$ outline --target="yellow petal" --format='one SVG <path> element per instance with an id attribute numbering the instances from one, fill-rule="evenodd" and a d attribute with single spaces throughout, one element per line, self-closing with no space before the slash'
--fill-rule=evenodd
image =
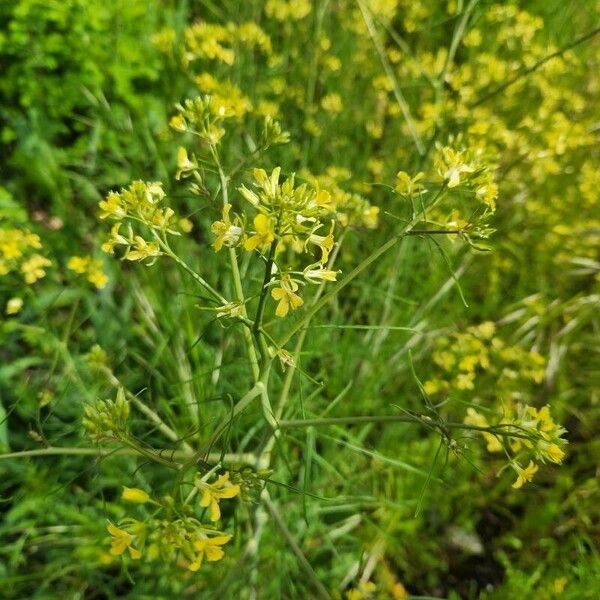
<path id="1" fill-rule="evenodd" d="M 280 317 L 284 317 L 288 314 L 289 308 L 289 304 L 288 300 L 284 296 L 280 301 L 276 309 L 276 316 Z"/>
<path id="2" fill-rule="evenodd" d="M 129 550 L 131 557 L 133 560 L 137 560 L 140 559 L 142 553 L 141 552 L 141 551 L 131 546 L 129 546 Z"/>
<path id="3" fill-rule="evenodd" d="M 219 546 L 225 544 L 231 540 L 232 536 L 229 534 L 222 534 L 224 535 L 216 536 L 210 539 L 210 544 Z"/>
<path id="4" fill-rule="evenodd" d="M 239 494 L 240 490 L 240 486 L 236 484 L 235 485 L 231 485 L 223 489 L 219 494 L 221 498 L 228 499 L 232 498 Z"/>
<path id="5" fill-rule="evenodd" d="M 202 560 L 198 559 L 188 564 L 187 569 L 193 572 L 197 572 L 200 568 L 201 564 L 201 561 Z"/>
<path id="6" fill-rule="evenodd" d="M 114 556 L 118 556 L 122 554 L 128 546 L 126 542 L 123 540 L 114 540 L 111 546 L 110 553 L 110 554 Z"/>
<path id="7" fill-rule="evenodd" d="M 219 505 L 217 500 L 213 499 L 210 506 L 210 517 L 211 521 L 217 521 L 221 518 L 221 513 Z"/>
<path id="8" fill-rule="evenodd" d="M 195 540 L 194 547 L 199 553 L 204 552 L 205 549 L 209 541 L 207 538 L 202 538 Z"/>
<path id="9" fill-rule="evenodd" d="M 130 535 L 125 531 L 119 528 L 111 522 L 109 521 L 107 526 L 107 530 L 110 535 L 116 538 L 126 537 Z"/>
<path id="10" fill-rule="evenodd" d="M 206 508 L 204 507 L 208 507 L 211 503 L 212 499 L 212 494 L 210 490 L 206 488 L 203 492 L 203 495 L 200 502 L 200 506 Z"/>
<path id="11" fill-rule="evenodd" d="M 148 493 L 143 490 L 136 488 L 130 488 L 123 486 L 122 499 L 130 502 L 143 504 L 150 501 L 150 497 Z"/>
<path id="12" fill-rule="evenodd" d="M 261 240 L 260 236 L 256 235 L 254 235 L 246 240 L 244 244 L 244 248 L 249 251 L 251 251 L 257 248 L 261 242 Z"/>
<path id="13" fill-rule="evenodd" d="M 213 243 L 213 247 L 216 252 L 220 251 L 222 249 L 224 242 L 224 236 L 220 236 L 220 237 L 216 239 Z"/>
<path id="14" fill-rule="evenodd" d="M 257 215 L 254 219 L 254 224 L 256 231 L 263 234 L 268 232 L 270 224 L 269 220 L 267 216 L 261 213 Z"/>
<path id="15" fill-rule="evenodd" d="M 223 558 L 224 552 L 220 547 L 216 546 L 208 546 L 206 549 L 206 556 L 208 561 L 217 561 Z"/>

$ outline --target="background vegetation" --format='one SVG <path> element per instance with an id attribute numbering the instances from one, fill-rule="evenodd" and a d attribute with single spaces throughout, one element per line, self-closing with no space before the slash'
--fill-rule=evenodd
<path id="1" fill-rule="evenodd" d="M 467 1 L 359 0 L 212 2 L 205 0 L 17 0 L 0 4 L 0 416 L 0 595 L 7 598 L 424 598 L 597 598 L 600 587 L 598 472 L 600 409 L 600 243 L 600 79 L 600 7 L 596 0 Z M 207 94 L 227 112 L 218 152 L 230 180 L 229 193 L 236 211 L 244 201 L 235 188 L 252 181 L 252 167 L 283 169 L 360 209 L 349 221 L 336 261 L 342 277 L 386 241 L 419 206 L 420 190 L 440 189 L 436 143 L 467 152 L 492 171 L 499 190 L 489 240 L 467 240 L 464 235 L 409 234 L 328 302 L 309 324 L 283 416 L 291 425 L 281 430 L 268 476 L 266 513 L 256 492 L 222 503 L 224 529 L 233 535 L 223 559 L 193 572 L 182 565 L 111 556 L 106 524 L 133 514 L 142 521 L 153 511 L 122 502 L 122 486 L 144 489 L 157 498 L 171 493 L 170 470 L 114 441 L 100 444 L 85 433 L 85 409 L 126 389 L 131 405 L 130 426 L 141 446 L 168 457 L 185 457 L 202 446 L 247 388 L 250 375 L 241 327 L 215 319 L 195 278 L 162 257 L 151 267 L 102 252 L 110 227 L 98 218 L 100 200 L 134 180 L 161 181 L 171 206 L 194 227 L 174 242 L 177 255 L 229 298 L 230 266 L 213 248 L 212 222 L 221 218 L 220 177 L 191 136 L 168 126 L 178 103 Z M 469 409 L 495 423 L 521 404 L 550 409 L 567 431 L 564 464 L 541 464 L 532 482 L 517 490 L 505 454 L 489 452 L 489 439 L 451 424 L 469 423 Z M 258 402 L 235 422 L 212 453 L 249 452 L 264 445 L 269 433 Z M 436 229 L 462 231 L 473 216 L 461 185 L 431 217 Z M 199 156 L 206 193 L 193 194 L 187 182 L 175 178 L 182 145 Z M 291 142 L 261 147 L 265 116 L 278 120 Z M 241 259 L 246 289 L 260 289 L 263 268 Z M 282 333 L 272 301 L 265 315 L 272 332 Z M 273 387 L 279 393 L 287 376 L 276 363 Z M 338 422 L 292 425 L 295 420 L 341 418 Z M 217 462 L 207 456 L 197 468 L 203 473 Z M 424 176 L 410 184 L 397 172 Z M 235 461 L 227 468 L 250 477 Z"/>

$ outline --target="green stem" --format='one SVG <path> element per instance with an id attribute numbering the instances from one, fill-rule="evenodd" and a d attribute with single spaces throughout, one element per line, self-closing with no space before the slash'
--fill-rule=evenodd
<path id="1" fill-rule="evenodd" d="M 273 262 L 278 240 L 274 239 L 271 244 L 265 267 L 265 271 L 255 319 L 254 322 L 254 329 L 255 335 L 258 335 L 262 322 L 268 290 L 268 284 L 271 282 Z"/>
<path id="2" fill-rule="evenodd" d="M 234 248 L 229 248 L 229 257 L 233 281 L 236 300 L 240 304 L 242 317 L 247 317 L 247 312 L 245 306 L 245 299 L 236 252 Z M 244 328 L 243 334 L 251 367 L 254 383 L 258 380 L 260 371 L 258 363 L 258 359 L 251 332 Z M 228 193 L 228 182 L 230 177 L 226 176 L 221 164 L 218 153 L 215 147 L 212 144 L 210 147 L 211 153 L 219 174 L 223 204 L 225 205 L 229 204 Z"/>
<path id="3" fill-rule="evenodd" d="M 420 222 L 422 217 L 426 210 L 424 206 L 421 212 L 417 215 L 389 240 L 375 250 L 346 276 L 345 278 L 333 286 L 319 301 L 309 308 L 302 318 L 297 321 L 278 343 L 278 347 L 284 347 L 294 335 L 306 327 L 315 314 L 323 307 L 344 288 L 378 259 L 388 251 Z M 432 209 L 447 191 L 447 187 L 444 183 L 432 201 L 428 209 Z"/>
<path id="4" fill-rule="evenodd" d="M 69 447 L 60 447 L 50 446 L 48 447 L 0 454 L 0 460 L 9 459 L 17 459 L 33 457 L 56 456 L 92 456 L 107 457 L 115 455 L 125 455 L 130 456 L 138 454 L 138 450 L 130 448 L 118 448 L 113 450 L 101 448 Z M 250 453 L 211 453 L 208 458 L 209 463 L 220 461 L 224 463 L 254 464 L 256 460 L 255 454 Z M 164 452 L 175 458 L 185 459 L 190 457 L 192 453 L 187 451 L 177 451 L 165 450 Z"/>
<path id="5" fill-rule="evenodd" d="M 216 299 L 222 304 L 226 304 L 229 302 L 222 296 L 194 270 L 178 256 L 174 252 L 170 247 L 167 242 L 160 237 L 157 232 L 153 231 L 153 233 L 159 244 L 167 256 L 168 256 L 184 269 L 197 282 Z"/>
<path id="6" fill-rule="evenodd" d="M 425 416 L 409 415 L 369 415 L 365 416 L 335 417 L 306 419 L 284 420 L 279 422 L 279 428 L 284 429 L 326 426 L 355 425 L 362 424 L 396 422 L 415 423 L 427 425 L 429 427 L 436 426 L 436 422 Z M 525 433 L 510 430 L 518 426 L 508 423 L 501 423 L 497 425 L 489 426 L 480 426 L 463 423 L 453 422 L 442 422 L 444 427 L 450 429 L 457 429 L 470 430 L 489 433 L 505 437 L 512 437 L 526 439 L 530 437 Z"/>
<path id="7" fill-rule="evenodd" d="M 271 455 L 275 442 L 279 427 L 279 421 L 282 416 L 289 397 L 289 394 L 296 369 L 308 330 L 309 321 L 306 326 L 299 334 L 293 354 L 294 358 L 293 364 L 287 369 L 284 381 L 279 397 L 274 417 L 274 421 L 277 427 L 266 442 L 261 453 L 257 461 L 257 468 L 269 469 L 271 462 Z M 344 231 L 341 235 L 331 256 L 327 266 L 328 269 L 332 269 L 347 231 Z M 326 285 L 324 281 L 319 287 L 312 300 L 311 305 L 316 304 L 324 291 Z"/>
<path id="8" fill-rule="evenodd" d="M 134 403 L 139 410 L 147 416 L 168 439 L 177 443 L 181 442 L 182 438 L 172 428 L 168 426 L 156 412 L 146 405 L 135 395 L 126 390 L 125 391 L 127 399 Z M 111 384 L 117 389 L 122 385 L 109 367 L 102 366 L 102 370 L 107 376 Z M 189 453 L 193 452 L 188 442 L 182 441 L 182 448 Z"/>
<path id="9" fill-rule="evenodd" d="M 262 394 L 266 386 L 260 379 L 254 385 L 234 406 L 229 415 L 222 420 L 213 433 L 203 448 L 197 451 L 182 465 L 175 483 L 174 490 L 178 489 L 187 471 L 195 465 L 196 465 L 199 459 L 208 454 L 210 450 L 228 428 L 233 420 L 257 397 Z"/>
<path id="10" fill-rule="evenodd" d="M 472 109 L 486 102 L 512 85 L 524 77 L 535 71 L 548 61 L 561 55 L 573 48 L 600 34 L 600 27 L 597 27 L 554 52 L 547 55 L 539 60 L 531 66 L 518 72 L 511 78 L 473 102 L 467 105 L 467 108 Z"/>
<path id="11" fill-rule="evenodd" d="M 241 313 L 244 318 L 247 318 L 247 312 L 245 306 L 245 300 L 238 263 L 236 253 L 234 248 L 230 248 L 229 250 L 232 273 L 236 298 L 241 307 Z M 244 328 L 243 332 L 254 381 L 258 380 L 260 372 L 257 355 L 253 340 L 252 333 L 248 328 Z"/>
<path id="12" fill-rule="evenodd" d="M 436 230 L 418 230 L 414 229 L 406 233 L 406 235 L 448 235 L 458 235 L 464 232 L 460 230 L 442 230 L 444 229 Z"/>
<path id="13" fill-rule="evenodd" d="M 386 74 L 392 83 L 394 94 L 407 124 L 408 129 L 419 155 L 425 155 L 425 148 L 414 123 L 409 106 L 401 91 L 394 71 L 390 64 L 384 47 L 380 40 L 371 15 L 362 0 L 357 0 L 370 36 L 372 40 Z"/>
<path id="14" fill-rule="evenodd" d="M 320 599 L 331 600 L 331 596 L 318 578 L 312 567 L 302 551 L 300 547 L 289 530 L 281 515 L 271 500 L 266 490 L 264 490 L 260 498 L 267 508 L 277 526 L 296 557 L 300 566 L 309 578 L 315 589 Z"/>
<path id="15" fill-rule="evenodd" d="M 473 11 L 479 0 L 472 0 L 463 12 L 460 20 L 455 28 L 451 42 L 444 65 L 438 77 L 438 85 L 443 85 L 446 75 L 451 64 L 454 60 L 459 44 L 464 35 L 465 30 L 469 19 Z"/>
<path id="16" fill-rule="evenodd" d="M 149 459 L 157 463 L 177 471 L 181 469 L 181 464 L 164 458 L 154 451 L 142 447 L 129 438 L 124 438 L 120 441 L 136 452 Z"/>

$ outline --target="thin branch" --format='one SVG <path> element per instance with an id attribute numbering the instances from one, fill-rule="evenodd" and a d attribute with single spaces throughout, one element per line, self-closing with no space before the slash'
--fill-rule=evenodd
<path id="1" fill-rule="evenodd" d="M 531 66 L 518 72 L 512 77 L 477 100 L 467 105 L 468 108 L 474 108 L 486 102 L 512 85 L 524 77 L 535 71 L 547 62 L 563 54 L 567 51 L 581 44 L 594 37 L 600 33 L 600 27 L 597 27 L 554 52 L 542 58 Z"/>
<path id="2" fill-rule="evenodd" d="M 0 460 L 7 459 L 19 459 L 33 457 L 56 456 L 60 455 L 69 456 L 90 456 L 107 457 L 115 455 L 123 455 L 134 456 L 138 455 L 138 451 L 130 448 L 107 449 L 103 448 L 83 447 L 62 447 L 50 446 L 48 447 L 0 454 Z M 251 453 L 210 453 L 207 461 L 211 463 L 215 462 L 249 464 L 253 464 L 256 460 L 255 455 Z M 190 457 L 192 453 L 184 451 L 155 450 L 155 452 L 167 454 L 172 457 L 184 459 Z"/>
<path id="3" fill-rule="evenodd" d="M 304 571 L 318 594 L 318 597 L 327 600 L 331 600 L 331 596 L 318 578 L 315 572 L 288 528 L 280 513 L 271 500 L 265 489 L 260 497 L 266 506 L 273 519 L 298 561 L 300 566 Z"/>
<path id="4" fill-rule="evenodd" d="M 283 420 L 279 422 L 279 428 L 284 429 L 301 428 L 308 427 L 349 425 L 375 423 L 399 422 L 414 423 L 430 426 L 436 426 L 436 422 L 426 416 L 412 415 L 369 415 L 365 416 L 333 417 L 307 419 Z M 500 436 L 526 439 L 530 437 L 529 435 L 513 430 L 519 426 L 509 423 L 502 423 L 490 426 L 480 426 L 457 422 L 446 422 L 441 422 L 445 428 L 452 429 L 460 429 L 491 433 Z"/>
<path id="5" fill-rule="evenodd" d="M 386 55 L 385 50 L 382 45 L 370 14 L 361 0 L 357 0 L 361 12 L 371 38 L 381 61 L 383 67 L 392 84 L 395 97 L 406 121 L 409 132 L 420 156 L 425 153 L 425 148 L 416 128 L 407 102 L 398 84 L 397 79 Z"/>

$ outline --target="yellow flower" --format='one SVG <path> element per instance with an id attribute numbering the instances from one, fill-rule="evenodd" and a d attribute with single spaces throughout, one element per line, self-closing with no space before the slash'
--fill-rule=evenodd
<path id="1" fill-rule="evenodd" d="M 365 227 L 369 229 L 376 229 L 378 225 L 380 208 L 376 206 L 370 206 L 364 210 L 362 216 L 362 221 Z"/>
<path id="2" fill-rule="evenodd" d="M 545 453 L 548 459 L 555 463 L 560 464 L 564 460 L 565 453 L 558 444 L 554 443 L 548 445 Z"/>
<path id="3" fill-rule="evenodd" d="M 563 577 L 558 578 L 553 582 L 552 587 L 552 591 L 556 594 L 561 594 L 563 593 L 568 582 L 567 578 L 563 576 Z"/>
<path id="4" fill-rule="evenodd" d="M 320 208 L 329 212 L 334 212 L 334 206 L 332 203 L 332 198 L 330 193 L 326 190 L 320 189 L 317 181 L 315 192 L 315 199 L 316 205 Z"/>
<path id="5" fill-rule="evenodd" d="M 46 273 L 44 269 L 52 263 L 43 256 L 35 254 L 21 265 L 21 271 L 27 284 L 32 284 L 44 277 Z"/>
<path id="6" fill-rule="evenodd" d="M 103 252 L 109 253 L 113 253 L 115 245 L 119 245 L 128 244 L 128 240 L 123 236 L 119 234 L 119 229 L 122 223 L 115 223 L 111 229 L 110 237 L 107 241 L 102 244 L 101 248 Z"/>
<path id="7" fill-rule="evenodd" d="M 522 468 L 515 464 L 515 469 L 517 473 L 517 478 L 511 487 L 518 489 L 522 487 L 524 483 L 532 481 L 533 477 L 539 468 L 533 461 L 530 461 L 527 467 Z"/>
<path id="8" fill-rule="evenodd" d="M 160 251 L 157 242 L 147 242 L 140 236 L 134 236 L 135 243 L 134 246 L 135 250 L 129 249 L 124 258 L 131 261 L 143 260 L 150 257 L 154 257 L 160 255 Z"/>
<path id="9" fill-rule="evenodd" d="M 203 494 L 200 502 L 200 506 L 205 508 L 210 507 L 210 520 L 215 521 L 220 519 L 221 513 L 219 503 L 221 499 L 229 499 L 234 497 L 240 493 L 240 486 L 236 484 L 232 484 L 229 480 L 229 473 L 225 473 L 219 477 L 215 483 L 210 484 L 200 481 L 196 483 Z"/>
<path id="10" fill-rule="evenodd" d="M 477 330 L 480 335 L 485 339 L 491 339 L 496 331 L 496 327 L 494 322 L 489 321 L 485 321 L 477 326 Z"/>
<path id="11" fill-rule="evenodd" d="M 22 255 L 22 251 L 19 246 L 17 240 L 9 240 L 3 242 L 0 246 L 4 259 L 8 260 L 20 257 Z"/>
<path id="12" fill-rule="evenodd" d="M 336 279 L 338 272 L 336 271 L 326 269 L 321 265 L 312 265 L 304 269 L 303 273 L 306 280 L 312 283 L 318 283 L 326 281 L 332 282 L 337 280 Z"/>
<path id="13" fill-rule="evenodd" d="M 188 565 L 188 569 L 194 572 L 199 570 L 203 561 L 204 557 L 210 562 L 221 560 L 224 555 L 224 550 L 220 547 L 228 542 L 232 536 L 228 534 L 224 534 L 210 538 L 206 537 L 197 539 L 194 543 L 194 548 L 197 553 L 196 559 Z"/>
<path id="14" fill-rule="evenodd" d="M 433 395 L 441 391 L 444 387 L 444 382 L 436 379 L 437 380 L 427 380 L 423 385 L 423 389 L 426 395 Z"/>
<path id="15" fill-rule="evenodd" d="M 258 168 L 253 169 L 253 177 L 256 183 L 263 191 L 268 198 L 272 200 L 276 197 L 279 189 L 279 179 L 281 171 L 281 167 L 275 167 L 269 177 L 265 170 Z"/>
<path id="16" fill-rule="evenodd" d="M 93 284 L 96 288 L 101 289 L 105 287 L 108 282 L 108 276 L 103 272 L 99 266 L 94 265 L 93 267 L 89 269 L 87 278 L 89 282 Z"/>
<path id="17" fill-rule="evenodd" d="M 439 154 L 435 161 L 436 167 L 440 176 L 447 182 L 448 188 L 453 188 L 459 185 L 461 180 L 461 175 L 464 173 L 469 174 L 474 172 L 475 168 L 471 165 L 465 162 L 463 152 L 459 152 L 449 147 L 444 147 L 439 149 Z"/>
<path id="18" fill-rule="evenodd" d="M 79 274 L 87 274 L 88 281 L 93 284 L 99 289 L 103 288 L 108 282 L 108 278 L 102 270 L 102 264 L 100 260 L 84 257 L 72 256 L 67 263 L 67 267 Z M 116 224 L 117 229 L 120 224 Z"/>
<path id="19" fill-rule="evenodd" d="M 477 427 L 489 427 L 489 424 L 486 418 L 474 409 L 470 407 L 467 410 L 467 415 L 464 420 L 464 423 L 468 425 L 473 425 Z M 482 431 L 482 434 L 487 443 L 487 450 L 491 453 L 502 451 L 502 445 L 499 439 L 493 433 Z"/>
<path id="20" fill-rule="evenodd" d="M 220 251 L 224 245 L 233 246 L 238 242 L 242 234 L 242 228 L 233 224 L 228 216 L 231 209 L 231 204 L 226 204 L 223 206 L 222 219 L 223 220 L 214 222 L 211 227 L 212 232 L 216 237 L 212 245 L 215 251 Z"/>
<path id="21" fill-rule="evenodd" d="M 179 227 L 183 233 L 189 233 L 191 232 L 193 228 L 193 224 L 191 220 L 187 218 L 183 218 L 179 219 L 178 223 Z"/>
<path id="22" fill-rule="evenodd" d="M 481 186 L 476 189 L 476 196 L 484 203 L 488 205 L 491 210 L 495 210 L 496 206 L 496 200 L 498 197 L 498 187 L 496 183 L 490 180 L 489 182 Z"/>
<path id="23" fill-rule="evenodd" d="M 187 125 L 185 120 L 182 115 L 176 115 L 171 118 L 169 124 L 175 131 L 184 132 L 187 130 Z"/>
<path id="24" fill-rule="evenodd" d="M 335 226 L 334 220 L 332 221 L 330 231 L 327 236 L 321 236 L 316 234 L 312 234 L 308 237 L 308 241 L 318 246 L 322 250 L 321 264 L 326 264 L 328 260 L 330 252 L 333 248 L 334 244 L 333 230 Z"/>
<path id="25" fill-rule="evenodd" d="M 109 522 L 107 526 L 108 533 L 112 536 L 110 553 L 115 556 L 121 555 L 126 549 L 129 550 L 132 559 L 136 560 L 141 557 L 141 551 L 132 546 L 133 540 L 133 536 L 126 531 L 117 527 L 113 523 Z"/>
<path id="26" fill-rule="evenodd" d="M 352 589 L 346 592 L 346 600 L 365 600 L 373 597 L 373 593 L 376 591 L 377 587 L 373 582 L 367 581 L 361 581 L 357 588 Z"/>
<path id="27" fill-rule="evenodd" d="M 418 182 L 425 177 L 423 172 L 419 172 L 413 178 L 407 173 L 403 171 L 399 171 L 396 176 L 396 184 L 395 191 L 402 194 L 411 195 L 422 190 L 424 186 Z"/>
<path id="28" fill-rule="evenodd" d="M 23 305 L 23 300 L 18 297 L 13 297 L 8 300 L 5 311 L 7 315 L 13 315 L 19 313 Z"/>
<path id="29" fill-rule="evenodd" d="M 460 390 L 470 390 L 474 389 L 474 373 L 460 373 L 457 375 L 454 385 Z"/>
<path id="30" fill-rule="evenodd" d="M 189 160 L 186 149 L 183 147 L 179 147 L 177 153 L 177 169 L 175 179 L 178 180 L 183 176 L 185 177 L 198 168 L 196 160 Z"/>
<path id="31" fill-rule="evenodd" d="M 336 93 L 332 93 L 327 95 L 322 98 L 321 103 L 322 108 L 327 112 L 335 114 L 339 114 L 343 109 L 343 104 L 340 95 Z"/>
<path id="32" fill-rule="evenodd" d="M 151 499 L 148 493 L 143 490 L 136 488 L 129 488 L 123 485 L 123 489 L 121 497 L 124 500 L 129 502 L 141 504 L 149 502 Z"/>
<path id="33" fill-rule="evenodd" d="M 117 193 L 110 191 L 105 200 L 104 200 L 99 203 L 99 207 L 101 210 L 100 219 L 104 219 L 108 217 L 111 217 L 115 219 L 121 219 L 127 215 L 126 210 L 122 205 L 121 196 Z"/>
<path id="34" fill-rule="evenodd" d="M 298 289 L 298 284 L 287 275 L 281 279 L 279 287 L 272 289 L 271 294 L 274 299 L 279 301 L 275 314 L 279 317 L 285 317 L 288 313 L 291 307 L 293 311 L 302 306 L 304 302 L 302 298 L 295 293 Z"/>
<path id="35" fill-rule="evenodd" d="M 216 308 L 216 316 L 219 318 L 225 317 L 232 318 L 237 318 L 242 316 L 243 306 L 241 303 L 235 303 L 231 302 Z"/>
<path id="36" fill-rule="evenodd" d="M 397 581 L 390 589 L 391 594 L 394 600 L 406 600 L 410 597 L 403 584 Z"/>
<path id="37" fill-rule="evenodd" d="M 244 248 L 249 251 L 268 245 L 275 239 L 274 233 L 270 219 L 265 214 L 257 214 L 254 219 L 255 234 L 247 239 L 244 244 Z"/>
<path id="38" fill-rule="evenodd" d="M 88 267 L 89 259 L 90 258 L 84 257 L 73 256 L 69 260 L 67 264 L 67 268 L 76 272 L 77 273 L 81 274 L 85 273 Z"/>
<path id="39" fill-rule="evenodd" d="M 160 202 L 166 195 L 166 194 L 162 188 L 162 182 L 151 182 L 145 184 L 145 198 L 148 203 L 153 204 Z"/>

